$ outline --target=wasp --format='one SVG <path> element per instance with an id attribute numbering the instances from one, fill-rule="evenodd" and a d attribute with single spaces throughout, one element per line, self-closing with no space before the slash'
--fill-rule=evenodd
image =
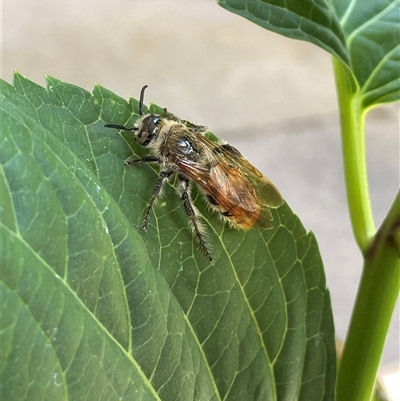
<path id="1" fill-rule="evenodd" d="M 209 262 L 213 262 L 205 236 L 205 230 L 199 218 L 199 213 L 191 198 L 191 189 L 193 181 L 198 186 L 209 208 L 217 212 L 221 218 L 235 228 L 245 230 L 253 228 L 273 229 L 273 219 L 270 209 L 277 208 L 283 204 L 282 196 L 273 183 L 246 160 L 238 150 L 229 144 L 212 141 L 204 135 L 209 127 L 194 124 L 180 119 L 165 109 L 163 114 L 143 114 L 144 93 L 148 85 L 146 85 L 141 89 L 139 105 L 139 117 L 132 127 L 106 123 L 105 127 L 135 132 L 136 142 L 149 149 L 149 154 L 141 158 L 125 162 L 125 166 L 141 163 L 157 163 L 159 167 L 159 176 L 155 183 L 153 194 L 145 210 L 141 229 L 147 231 L 150 213 L 164 186 L 172 176 L 177 176 L 177 192 L 183 202 L 183 208 L 189 220 L 190 227 L 199 245 L 199 249 Z"/>

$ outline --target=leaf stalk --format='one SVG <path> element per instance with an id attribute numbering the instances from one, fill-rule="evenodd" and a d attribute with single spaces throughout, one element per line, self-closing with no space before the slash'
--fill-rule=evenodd
<path id="1" fill-rule="evenodd" d="M 343 158 L 345 179 L 350 218 L 354 235 L 357 243 L 363 255 L 368 248 L 376 232 L 373 220 L 370 202 L 366 166 L 366 160 L 364 126 L 364 122 L 365 112 L 362 108 L 361 101 L 358 90 L 351 78 L 349 70 L 338 59 L 334 59 L 333 62 L 336 81 L 341 125 Z"/>

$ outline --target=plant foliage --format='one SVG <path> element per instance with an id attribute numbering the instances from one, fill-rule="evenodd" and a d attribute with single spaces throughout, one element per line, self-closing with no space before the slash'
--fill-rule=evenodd
<path id="1" fill-rule="evenodd" d="M 46 90 L 16 73 L 13 86 L 2 81 L 1 186 L 1 269 L 2 327 L 1 370 L 2 396 L 10 400 L 255 400 L 332 400 L 336 372 L 333 328 L 329 294 L 316 242 L 312 234 L 308 234 L 286 204 L 274 212 L 275 228 L 270 231 L 238 232 L 221 223 L 205 206 L 201 198 L 194 194 L 208 233 L 216 263 L 210 266 L 196 249 L 180 200 L 170 185 L 152 215 L 148 232 L 144 235 L 139 228 L 143 210 L 152 193 L 157 172 L 147 165 L 124 168 L 124 161 L 133 154 L 143 156 L 143 150 L 134 142 L 133 133 L 104 128 L 104 122 L 131 125 L 138 116 L 138 102 L 132 99 L 129 103 L 98 85 L 91 94 L 80 88 L 48 77 Z"/>
<path id="2" fill-rule="evenodd" d="M 230 11 L 242 16 L 264 28 L 290 38 L 307 41 L 321 47 L 337 58 L 342 64 L 346 66 L 349 82 L 360 91 L 359 95 L 362 99 L 362 107 L 366 109 L 372 106 L 400 99 L 400 78 L 399 73 L 400 51 L 400 33 L 399 26 L 400 4 L 399 0 L 373 0 L 359 1 L 337 0 L 288 0 L 217 0 L 220 5 Z"/>
<path id="3" fill-rule="evenodd" d="M 365 1 L 329 0 L 218 0 L 221 6 L 265 28 L 291 38 L 304 40 L 317 45 L 332 54 L 340 114 L 345 178 L 350 217 L 356 241 L 364 258 L 364 269 L 341 361 L 339 365 L 337 386 L 337 397 L 342 401 L 362 401 L 370 399 L 386 335 L 399 291 L 400 203 L 400 192 L 396 197 L 382 225 L 376 231 L 371 209 L 366 168 L 364 126 L 366 113 L 372 106 L 400 100 L 400 0 L 369 0 Z"/>

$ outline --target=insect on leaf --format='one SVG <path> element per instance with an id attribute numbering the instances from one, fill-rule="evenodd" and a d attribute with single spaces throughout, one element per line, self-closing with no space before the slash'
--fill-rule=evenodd
<path id="1" fill-rule="evenodd" d="M 193 196 L 207 230 L 216 262 L 211 266 L 198 252 L 173 185 L 169 185 L 151 217 L 147 234 L 140 231 L 143 210 L 153 190 L 158 167 L 145 164 L 124 168 L 124 161 L 133 155 L 141 157 L 146 153 L 134 140 L 132 133 L 104 128 L 104 124 L 113 122 L 131 127 L 138 116 L 138 102 L 132 98 L 129 103 L 97 85 L 92 94 L 78 87 L 48 77 L 46 90 L 16 73 L 13 85 L 2 82 L 1 187 L 1 222 L 2 369 L 0 377 L 4 399 L 145 400 L 331 400 L 334 394 L 335 364 L 334 338 L 330 299 L 316 242 L 312 234 L 308 234 L 286 204 L 273 212 L 275 228 L 268 231 L 251 230 L 239 232 L 222 223 L 195 192 Z"/>

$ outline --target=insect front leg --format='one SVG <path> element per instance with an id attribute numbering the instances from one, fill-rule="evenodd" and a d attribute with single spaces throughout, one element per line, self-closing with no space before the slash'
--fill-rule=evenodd
<path id="1" fill-rule="evenodd" d="M 154 191 L 151 199 L 147 207 L 146 208 L 141 228 L 143 231 L 147 231 L 148 222 L 150 214 L 150 213 L 155 202 L 161 194 L 162 188 L 165 182 L 168 181 L 169 177 L 173 174 L 173 171 L 161 171 L 159 176 L 156 182 L 154 187 Z M 140 160 L 143 161 L 143 159 Z"/>
<path id="2" fill-rule="evenodd" d="M 132 164 L 136 164 L 141 162 L 150 163 L 159 162 L 159 160 L 157 157 L 148 155 L 150 156 L 144 156 L 143 158 L 137 159 L 129 160 L 124 163 L 125 166 L 128 166 Z"/>
<path id="3" fill-rule="evenodd" d="M 189 219 L 190 225 L 192 229 L 196 236 L 196 239 L 199 244 L 200 252 L 206 257 L 210 263 L 213 263 L 213 260 L 207 247 L 207 245 L 203 235 L 203 229 L 200 222 L 198 218 L 198 212 L 192 201 L 190 194 L 190 183 L 188 179 L 182 175 L 178 175 L 179 182 L 177 191 L 183 201 L 184 210 Z"/>

